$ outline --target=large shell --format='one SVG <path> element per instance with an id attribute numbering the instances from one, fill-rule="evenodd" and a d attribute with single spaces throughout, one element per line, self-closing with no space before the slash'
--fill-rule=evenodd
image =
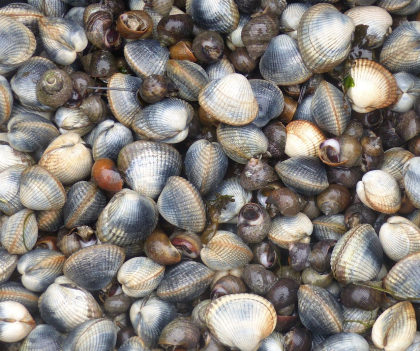
<path id="1" fill-rule="evenodd" d="M 185 156 L 184 164 L 186 176 L 191 183 L 204 195 L 214 189 L 222 180 L 227 170 L 228 164 L 228 159 L 219 143 L 214 142 L 210 142 L 204 139 L 202 139 L 193 143 L 189 148 Z"/>
<path id="2" fill-rule="evenodd" d="M 296 120 L 288 123 L 286 127 L 286 136 L 285 153 L 290 157 L 300 156 L 304 156 L 317 157 L 320 144 L 326 139 L 323 133 L 316 124 L 305 120 Z"/>
<path id="3" fill-rule="evenodd" d="M 261 74 L 266 80 L 274 82 L 275 84 L 285 86 L 299 84 L 305 82 L 311 77 L 312 73 L 305 65 L 298 48 L 297 42 L 289 36 L 285 34 L 274 37 L 270 42 L 260 61 L 259 66 Z"/>
<path id="4" fill-rule="evenodd" d="M 31 332 L 23 342 L 21 346 L 20 351 L 57 351 L 62 349 L 63 345 L 64 338 L 62 334 L 55 329 L 54 327 L 47 324 L 38 324 Z"/>
<path id="5" fill-rule="evenodd" d="M 165 71 L 166 64 L 169 58 L 169 52 L 167 48 L 161 46 L 157 40 L 149 39 L 144 39 L 128 42 L 124 47 L 124 56 L 132 70 L 140 77 L 144 79 L 148 76 L 154 74 L 163 74 Z"/>
<path id="6" fill-rule="evenodd" d="M 382 313 L 375 322 L 372 329 L 372 340 L 376 347 L 382 348 L 386 351 L 404 351 L 413 341 L 415 337 L 417 327 L 415 311 L 411 303 L 407 301 L 404 301 L 391 306 Z"/>
<path id="7" fill-rule="evenodd" d="M 15 301 L 20 303 L 26 307 L 30 312 L 34 312 L 38 311 L 38 296 L 36 293 L 32 292 L 25 288 L 24 288 L 22 284 L 15 282 L 9 281 L 0 285 L 0 301 Z"/>
<path id="8" fill-rule="evenodd" d="M 368 342 L 361 336 L 357 334 L 353 333 L 344 332 L 330 336 L 324 341 L 314 347 L 313 351 L 368 351 L 370 350 Z"/>
<path id="9" fill-rule="evenodd" d="M 158 211 L 155 202 L 151 199 L 129 189 L 123 189 L 113 196 L 101 213 L 96 224 L 97 236 L 101 242 L 109 242 L 118 245 L 124 246 L 133 244 L 145 239 L 150 235 L 157 225 L 158 219 Z"/>
<path id="10" fill-rule="evenodd" d="M 8 121 L 11 114 L 13 103 L 13 98 L 12 91 L 10 85 L 8 81 L 5 77 L 1 76 L 0 77 L 0 124 L 2 124 Z"/>
<path id="11" fill-rule="evenodd" d="M 345 60 L 351 49 L 351 42 L 355 26 L 351 18 L 341 13 L 332 4 L 316 4 L 308 9 L 302 16 L 297 32 L 298 44 L 303 60 L 308 68 L 314 72 L 319 73 L 327 72 Z"/>
<path id="12" fill-rule="evenodd" d="M 25 306 L 17 302 L 11 301 L 4 301 L 0 303 L 0 341 L 10 343 L 19 341 L 25 338 L 36 325 L 36 324 L 30 313 L 28 311 Z"/>
<path id="13" fill-rule="evenodd" d="M 158 199 L 157 204 L 159 212 L 168 222 L 180 228 L 194 232 L 200 232 L 204 229 L 206 221 L 206 214 L 203 201 L 197 189 L 189 182 L 182 177 L 172 176 L 167 181 Z"/>
<path id="14" fill-rule="evenodd" d="M 233 73 L 219 79 L 212 81 L 205 86 L 200 92 L 198 100 L 201 107 L 214 118 L 224 123 L 234 126 L 239 126 L 247 124 L 251 122 L 257 117 L 258 111 L 258 103 L 255 97 L 250 84 L 248 80 L 242 74 Z"/>
<path id="15" fill-rule="evenodd" d="M 200 254 L 201 258 L 204 264 L 213 270 L 223 271 L 243 267 L 251 260 L 253 256 L 252 252 L 246 244 L 235 234 L 228 231 L 217 231 L 207 244 L 202 247 Z"/>
<path id="16" fill-rule="evenodd" d="M 287 217 L 283 216 L 279 216 L 273 219 L 268 233 L 268 238 L 273 242 L 283 248 L 289 249 L 290 245 L 297 243 L 310 243 L 310 236 L 313 230 L 313 225 L 310 219 L 303 213 L 299 213 L 296 215 Z"/>
<path id="17" fill-rule="evenodd" d="M 0 248 L 0 283 L 7 282 L 10 277 L 14 271 L 17 265 L 18 260 L 18 256 L 16 255 L 9 254 L 4 248 Z"/>
<path id="18" fill-rule="evenodd" d="M 380 241 L 372 226 L 368 224 L 363 224 L 355 226 L 351 229 L 338 240 L 333 250 L 331 257 L 331 268 L 334 276 L 339 282 L 347 284 L 353 282 L 368 281 L 376 277 L 380 271 L 383 259 L 383 253 Z"/>
<path id="19" fill-rule="evenodd" d="M 123 147 L 118 157 L 118 167 L 123 173 L 125 180 L 129 187 L 143 195 L 153 198 L 155 198 L 159 195 L 166 183 L 169 177 L 180 175 L 182 164 L 181 156 L 177 150 L 171 146 L 163 143 L 146 141 L 137 141 Z"/>
<path id="20" fill-rule="evenodd" d="M 420 181 L 420 157 L 414 157 L 406 163 L 404 170 L 404 184 L 406 193 L 408 197 L 412 203 L 416 208 L 420 208 L 420 185 L 419 187 Z"/>
<path id="21" fill-rule="evenodd" d="M 21 177 L 22 173 L 26 167 L 23 165 L 15 165 L 5 169 L 5 170 L 0 173 L 0 182 L 3 186 L 0 187 L 0 211 L 9 216 L 12 215 L 25 207 L 21 203 L 19 194 L 20 182 Z"/>
<path id="22" fill-rule="evenodd" d="M 393 14 L 400 15 L 406 15 L 415 14 L 420 8 L 420 3 L 416 0 L 378 0 L 377 5 L 383 8 L 389 12 Z"/>
<path id="23" fill-rule="evenodd" d="M 384 108 L 393 104 L 397 101 L 397 86 L 396 81 L 392 74 L 379 64 L 373 61 L 365 59 L 356 59 L 350 69 L 349 74 L 352 78 L 354 83 L 347 91 L 347 95 L 351 101 L 353 110 L 360 113 L 366 113 L 377 109 Z"/>
<path id="24" fill-rule="evenodd" d="M 269 336 L 273 331 L 276 326 L 277 318 L 275 310 L 272 304 L 267 300 L 257 295 L 251 294 L 234 294 L 223 296 L 213 301 L 207 309 L 206 316 L 206 323 L 212 334 L 221 342 L 229 347 L 239 349 L 243 351 L 253 351 L 257 350 L 262 340 Z"/>

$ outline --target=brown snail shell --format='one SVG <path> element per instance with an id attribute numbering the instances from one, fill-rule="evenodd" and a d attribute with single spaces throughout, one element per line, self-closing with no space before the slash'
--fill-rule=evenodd
<path id="1" fill-rule="evenodd" d="M 149 14 L 144 11 L 134 10 L 125 12 L 118 17 L 116 28 L 119 33 L 126 39 L 145 39 L 149 37 L 153 34 L 153 21 Z"/>
<path id="2" fill-rule="evenodd" d="M 337 138 L 328 139 L 323 142 L 319 145 L 319 157 L 323 163 L 333 167 L 340 166 L 347 167 L 351 167 L 359 165 L 362 151 L 361 145 L 358 139 L 352 136 L 347 135 L 343 135 Z"/>
<path id="3" fill-rule="evenodd" d="M 158 229 L 157 229 L 149 236 L 148 236 L 144 244 L 144 248 L 145 254 L 155 262 L 161 265 L 170 265 L 175 264 L 181 261 L 181 254 L 173 244 L 165 233 Z"/>
<path id="4" fill-rule="evenodd" d="M 45 105 L 55 108 L 57 108 L 65 104 L 70 98 L 72 94 L 73 83 L 71 78 L 65 71 L 58 69 L 53 69 L 45 72 L 41 77 L 37 84 L 37 97 L 40 102 Z"/>

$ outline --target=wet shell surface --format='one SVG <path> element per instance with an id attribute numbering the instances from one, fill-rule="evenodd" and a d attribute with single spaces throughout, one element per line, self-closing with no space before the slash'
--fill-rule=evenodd
<path id="1" fill-rule="evenodd" d="M 236 348 L 245 351 L 253 351 L 257 350 L 262 340 L 269 336 L 273 331 L 276 325 L 277 319 L 276 313 L 272 304 L 267 300 L 257 295 L 251 294 L 233 294 L 220 297 L 212 302 L 207 309 L 206 316 L 206 324 L 212 333 L 220 342 L 229 347 Z"/>
<path id="2" fill-rule="evenodd" d="M 26 307 L 19 303 L 14 301 L 4 301 L 0 303 L 0 341 L 10 343 L 19 341 L 25 338 L 36 325 L 36 323 L 29 312 Z"/>
<path id="3" fill-rule="evenodd" d="M 297 121 L 292 121 L 286 125 L 286 136 L 285 153 L 290 157 L 302 156 L 317 157 L 320 144 L 326 139 L 323 133 L 316 124 L 305 120 L 301 120 Z"/>
<path id="4" fill-rule="evenodd" d="M 35 327 L 23 342 L 20 351 L 27 351 L 58 350 L 62 349 L 64 339 L 63 335 L 54 328 L 54 327 L 47 324 L 40 324 Z"/>

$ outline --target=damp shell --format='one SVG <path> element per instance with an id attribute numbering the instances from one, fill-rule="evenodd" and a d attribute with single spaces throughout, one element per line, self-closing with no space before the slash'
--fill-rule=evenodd
<path id="1" fill-rule="evenodd" d="M 26 307 L 19 303 L 14 301 L 2 301 L 0 304 L 0 341 L 10 343 L 19 341 L 25 338 L 36 325 L 36 324 Z"/>
<path id="2" fill-rule="evenodd" d="M 283 216 L 279 216 L 273 219 L 268 233 L 268 238 L 273 242 L 279 246 L 286 249 L 290 248 L 290 245 L 297 243 L 309 243 L 310 239 L 313 229 L 313 225 L 309 218 L 303 213 L 299 213 L 296 215 L 287 217 Z"/>
<path id="3" fill-rule="evenodd" d="M 303 120 L 289 122 L 286 127 L 286 137 L 285 152 L 289 157 L 304 156 L 317 157 L 320 144 L 326 139 L 323 133 L 318 127 L 318 126 L 311 122 Z"/>
<path id="4" fill-rule="evenodd" d="M 412 158 L 415 156 L 412 153 L 404 149 L 399 147 L 395 147 L 385 151 L 384 156 L 383 162 L 381 168 L 381 170 L 386 172 L 390 174 L 397 182 L 401 183 L 403 176 L 404 165 Z"/>

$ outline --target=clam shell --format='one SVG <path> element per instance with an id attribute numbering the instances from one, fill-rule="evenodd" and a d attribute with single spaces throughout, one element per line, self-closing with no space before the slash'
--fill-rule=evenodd
<path id="1" fill-rule="evenodd" d="M 18 256 L 16 255 L 9 254 L 4 248 L 0 248 L 0 283 L 5 283 L 3 282 L 9 281 L 8 280 L 14 271 L 17 265 L 18 260 Z"/>
<path id="2" fill-rule="evenodd" d="M 258 351 L 284 351 L 285 338 L 281 333 L 274 331 L 267 337 L 262 341 L 259 348 L 258 347 Z"/>
<path id="3" fill-rule="evenodd" d="M 348 230 L 345 224 L 344 215 L 340 214 L 336 214 L 338 215 L 333 215 L 323 216 L 315 218 L 312 222 L 313 226 L 313 235 L 318 241 L 325 240 L 337 240 Z"/>
<path id="4" fill-rule="evenodd" d="M 63 269 L 64 275 L 80 286 L 89 290 L 98 290 L 105 287 L 113 280 L 117 273 L 125 258 L 125 254 L 123 249 L 117 246 L 109 244 L 104 244 L 100 245 L 95 245 L 84 248 L 71 255 L 65 262 Z"/>
<path id="5" fill-rule="evenodd" d="M 145 346 L 143 339 L 137 336 L 133 336 L 125 341 L 120 347 L 117 351 L 144 351 L 148 350 L 147 346 Z"/>
<path id="6" fill-rule="evenodd" d="M 82 109 L 78 108 L 74 108 L 60 107 L 56 112 L 54 118 L 54 122 L 59 128 L 60 133 L 63 134 L 71 132 L 79 134 L 81 136 L 83 136 L 90 132 L 93 129 L 94 125 L 90 120 L 88 116 Z"/>
<path id="7" fill-rule="evenodd" d="M 324 341 L 314 347 L 313 351 L 369 351 L 370 349 L 368 342 L 361 336 L 354 333 L 345 332 L 330 336 Z"/>
<path id="8" fill-rule="evenodd" d="M 373 325 L 377 317 L 378 313 L 378 308 L 371 311 L 369 311 L 357 308 L 351 308 L 343 307 L 343 317 L 344 315 L 343 330 L 344 332 L 353 333 L 363 334 L 367 332 Z"/>
<path id="9" fill-rule="evenodd" d="M 36 323 L 28 311 L 25 306 L 17 302 L 11 301 L 4 301 L 0 303 L 0 341 L 10 343 L 19 341 L 25 338 L 36 325 Z"/>
<path id="10" fill-rule="evenodd" d="M 0 141 L 0 153 L 2 156 L 0 159 L 0 172 L 2 172 L 8 168 L 12 166 L 19 165 L 28 166 L 34 164 L 34 161 L 32 157 L 26 153 L 17 151 L 12 148 L 8 143 Z"/>
<path id="11" fill-rule="evenodd" d="M 42 211 L 38 211 L 36 214 L 38 224 L 39 231 L 54 232 L 58 231 L 63 224 L 63 211 L 64 210 L 60 209 L 58 210 Z"/>
<path id="12" fill-rule="evenodd" d="M 39 18 L 40 18 L 44 15 L 40 11 L 33 6 L 29 4 L 25 3 L 11 3 L 2 7 L 0 10 L 0 15 L 10 17 L 26 26 L 34 32 L 36 32 Z"/>
<path id="13" fill-rule="evenodd" d="M 213 270 L 221 271 L 243 267 L 252 259 L 253 255 L 249 247 L 235 234 L 228 231 L 224 231 L 218 230 L 205 246 L 204 244 L 200 252 L 200 256 L 204 264 Z"/>
<path id="14" fill-rule="evenodd" d="M 169 52 L 167 48 L 161 46 L 157 40 L 149 39 L 140 39 L 142 40 L 130 41 L 124 47 L 124 57 L 131 68 L 137 75 L 143 79 L 150 75 L 155 74 L 162 75 L 165 71 L 166 64 L 169 58 Z"/>
<path id="15" fill-rule="evenodd" d="M 14 214 L 20 210 L 24 208 L 20 200 L 19 193 L 20 181 L 22 173 L 26 167 L 23 165 L 15 165 L 5 169 L 5 170 L 0 173 L 0 184 L 3 184 L 0 188 L 0 211 L 9 216 Z"/>
<path id="16" fill-rule="evenodd" d="M 419 95 L 420 83 L 420 78 L 406 72 L 399 72 L 393 75 L 398 85 L 398 102 L 392 107 L 392 111 L 397 112 L 403 113 L 407 112 L 412 109 Z"/>
<path id="17" fill-rule="evenodd" d="M 353 110 L 360 113 L 366 113 L 377 109 L 384 108 L 393 104 L 397 101 L 397 85 L 395 79 L 389 71 L 379 64 L 373 61 L 365 59 L 357 59 L 350 69 L 349 74 L 353 78 L 354 85 L 347 90 L 347 95 L 351 101 Z"/>
<path id="18" fill-rule="evenodd" d="M 47 324 L 40 324 L 35 327 L 26 338 L 23 342 L 20 348 L 20 351 L 54 351 L 62 349 L 64 338 L 54 327 Z"/>
<path id="19" fill-rule="evenodd" d="M 209 81 L 211 81 L 222 78 L 230 74 L 231 74 L 235 73 L 235 69 L 232 63 L 225 57 L 222 58 L 222 59 L 214 63 L 207 65 L 206 70 L 206 72 L 209 78 Z"/>
<path id="20" fill-rule="evenodd" d="M 287 5 L 283 12 L 281 13 L 280 20 L 280 26 L 286 34 L 288 34 L 292 39 L 297 39 L 297 29 L 302 16 L 308 9 L 311 5 L 304 3 L 292 3 Z"/>
<path id="21" fill-rule="evenodd" d="M 224 123 L 234 126 L 239 126 L 247 124 L 253 121 L 258 116 L 258 103 L 255 97 L 250 84 L 248 80 L 242 74 L 233 73 L 219 79 L 210 81 L 200 92 L 198 100 L 201 107 L 214 118 Z"/>
<path id="22" fill-rule="evenodd" d="M 378 0 L 377 5 L 383 8 L 389 12 L 393 14 L 400 15 L 407 15 L 414 14 L 420 9 L 420 5 L 419 1 L 415 0 Z"/>
<path id="23" fill-rule="evenodd" d="M 383 162 L 381 168 L 381 170 L 386 172 L 392 176 L 397 182 L 401 183 L 403 176 L 403 172 L 404 166 L 410 159 L 414 157 L 412 153 L 400 147 L 395 147 L 385 151 L 384 156 Z"/>
<path id="24" fill-rule="evenodd" d="M 403 171 L 404 175 L 404 181 L 405 191 L 412 204 L 417 208 L 420 208 L 420 186 L 419 188 L 420 180 L 420 157 L 414 157 L 406 163 L 406 165 Z"/>
<path id="25" fill-rule="evenodd" d="M 285 153 L 290 157 L 300 156 L 304 156 L 317 157 L 318 153 L 319 145 L 326 139 L 323 133 L 314 123 L 304 120 L 298 120 L 289 122 L 286 127 L 286 136 Z"/>
<path id="26" fill-rule="evenodd" d="M 298 48 L 297 42 L 289 36 L 284 34 L 273 38 L 262 56 L 259 65 L 261 74 L 266 80 L 274 82 L 277 85 L 285 86 L 299 84 L 305 82 L 311 77 L 312 73 L 306 66 L 304 63 Z"/>
<path id="27" fill-rule="evenodd" d="M 213 301 L 207 309 L 206 316 L 206 323 L 211 332 L 220 342 L 229 347 L 236 348 L 245 351 L 253 351 L 257 350 L 262 340 L 269 336 L 273 331 L 276 325 L 277 319 L 276 313 L 272 304 L 267 300 L 257 295 L 251 294 L 234 294 L 223 296 Z"/>
<path id="28" fill-rule="evenodd" d="M 26 307 L 31 313 L 38 312 L 38 295 L 35 293 L 27 289 L 20 283 L 10 281 L 0 285 L 0 301 L 15 301 L 20 303 Z"/>
<path id="29" fill-rule="evenodd" d="M 200 232 L 204 230 L 206 219 L 206 213 L 203 201 L 197 189 L 189 182 L 182 177 L 172 176 L 167 181 L 158 199 L 157 204 L 159 212 L 165 220 L 174 225 L 185 230 L 195 232 Z"/>
<path id="30" fill-rule="evenodd" d="M 371 224 L 362 224 L 354 227 L 348 231 L 338 240 L 332 252 L 331 259 L 331 268 L 335 279 L 341 283 L 347 284 L 353 282 L 362 282 L 374 279 L 380 271 L 383 259 L 383 253 L 380 241 Z"/>
<path id="31" fill-rule="evenodd" d="M 247 14 L 240 14 L 239 22 L 237 27 L 231 32 L 228 35 L 226 39 L 226 44 L 231 50 L 235 50 L 237 48 L 241 47 L 245 47 L 245 45 L 242 40 L 242 37 L 241 37 L 244 26 L 251 20 L 251 17 Z"/>
<path id="32" fill-rule="evenodd" d="M 11 114 L 13 103 L 13 97 L 11 88 L 9 83 L 7 79 L 2 76 L 0 76 L 0 124 L 2 124 L 8 121 Z"/>
<path id="33" fill-rule="evenodd" d="M 40 11 L 46 16 L 53 17 L 63 17 L 67 10 L 68 6 L 65 2 L 54 0 L 28 0 L 28 4 L 30 4 L 37 8 Z"/>
<path id="34" fill-rule="evenodd" d="M 294 115 L 293 118 L 295 121 L 298 120 L 306 120 L 310 122 L 315 123 L 314 117 L 312 114 L 311 110 L 311 106 L 313 98 L 313 95 L 307 95 L 307 96 L 303 98 L 302 102 L 298 105 Z"/>
<path id="35" fill-rule="evenodd" d="M 146 141 L 137 141 L 123 147 L 118 156 L 118 168 L 123 173 L 125 180 L 129 187 L 138 192 L 142 195 L 150 197 L 155 199 L 160 193 L 164 187 L 169 177 L 179 175 L 182 167 L 182 161 L 181 156 L 177 150 L 171 146 L 163 143 Z"/>

